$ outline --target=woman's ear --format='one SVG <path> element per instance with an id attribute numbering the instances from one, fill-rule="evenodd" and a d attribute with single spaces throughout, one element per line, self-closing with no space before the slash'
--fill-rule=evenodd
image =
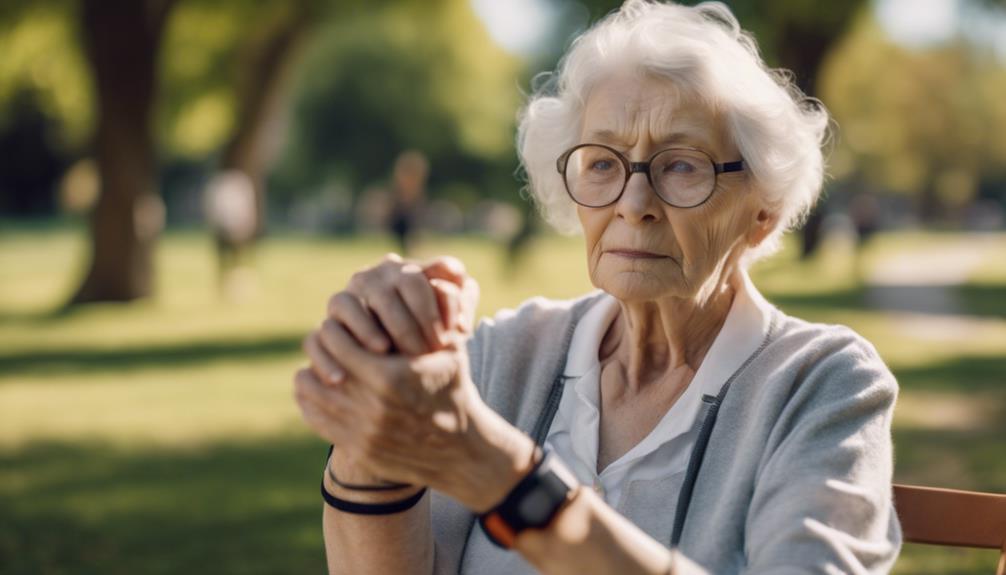
<path id="1" fill-rule="evenodd" d="M 775 228 L 778 222 L 778 214 L 764 209 L 759 209 L 756 215 L 755 220 L 749 230 L 748 237 L 748 242 L 749 246 L 754 247 L 760 244 Z"/>

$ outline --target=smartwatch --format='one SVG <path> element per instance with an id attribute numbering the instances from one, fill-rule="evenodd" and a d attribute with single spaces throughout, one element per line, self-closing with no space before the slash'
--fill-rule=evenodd
<path id="1" fill-rule="evenodd" d="M 555 454 L 546 449 L 542 458 L 521 481 L 517 484 L 499 504 L 479 517 L 479 522 L 488 539 L 498 546 L 507 549 L 512 548 L 517 534 L 528 528 L 545 528 L 572 497 L 579 484 L 575 477 Z"/>

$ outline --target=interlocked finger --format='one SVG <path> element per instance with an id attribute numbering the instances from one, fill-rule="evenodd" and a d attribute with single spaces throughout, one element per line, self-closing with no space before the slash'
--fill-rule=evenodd
<path id="1" fill-rule="evenodd" d="M 305 338 L 303 345 L 304 350 L 310 360 L 312 369 L 319 380 L 330 385 L 337 385 L 343 382 L 346 377 L 346 372 L 324 348 L 319 336 L 319 332 L 313 332 Z M 327 323 L 332 320 L 326 320 Z"/>
<path id="2" fill-rule="evenodd" d="M 384 328 L 390 335 L 395 344 L 400 351 L 408 355 L 419 355 L 428 351 L 428 346 L 422 330 L 399 293 L 395 288 L 377 290 L 375 294 L 368 294 L 366 298 L 367 304 L 380 321 Z"/>
<path id="3" fill-rule="evenodd" d="M 428 279 L 423 273 L 422 268 L 414 264 L 407 264 L 402 268 L 397 290 L 406 305 L 422 331 L 430 350 L 439 349 L 442 345 L 443 321 L 438 307 L 436 295 Z"/>
<path id="4" fill-rule="evenodd" d="M 353 423 L 349 416 L 352 412 L 352 406 L 344 397 L 323 385 L 316 377 L 311 369 L 301 369 L 294 376 L 294 396 L 304 419 L 311 427 L 333 442 L 337 439 L 341 441 L 349 441 L 353 438 L 348 432 L 352 427 Z"/>
<path id="5" fill-rule="evenodd" d="M 392 345 L 377 319 L 366 306 L 362 298 L 344 290 L 332 297 L 329 303 L 329 317 L 336 321 L 341 322 L 360 343 L 375 353 L 386 353 Z"/>

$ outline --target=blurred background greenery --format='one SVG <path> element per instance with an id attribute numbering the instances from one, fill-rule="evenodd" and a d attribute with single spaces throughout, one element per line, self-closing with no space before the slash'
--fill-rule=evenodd
<path id="1" fill-rule="evenodd" d="M 324 301 L 356 270 L 396 247 L 386 231 L 393 164 L 403 150 L 419 150 L 430 164 L 414 256 L 459 256 L 482 286 L 481 314 L 537 296 L 572 297 L 589 289 L 580 240 L 548 234 L 524 202 L 513 144 L 516 110 L 575 34 L 619 2 L 563 0 L 6 0 L 0 7 L 0 499 L 0 573 L 269 573 L 324 569 L 317 484 L 324 447 L 300 422 L 290 395 L 290 376 L 301 363 L 299 340 L 322 319 Z M 770 65 L 792 68 L 802 89 L 823 99 L 838 121 L 825 197 L 804 229 L 788 238 L 786 250 L 754 269 L 756 284 L 784 311 L 811 320 L 848 324 L 875 343 L 903 386 L 895 418 L 896 481 L 1006 493 L 1006 231 L 1006 2 L 987 0 L 740 0 L 729 3 L 745 27 L 754 31 Z M 220 174 L 241 174 L 253 194 L 252 232 L 241 237 L 239 265 L 224 265 L 219 230 L 204 199 Z M 908 546 L 898 565 L 898 573 L 985 573 L 993 570 L 996 553 Z"/>

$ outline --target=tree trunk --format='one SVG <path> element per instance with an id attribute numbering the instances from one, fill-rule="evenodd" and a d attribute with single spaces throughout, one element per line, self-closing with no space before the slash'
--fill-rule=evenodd
<path id="1" fill-rule="evenodd" d="M 153 287 L 153 248 L 163 224 L 163 205 L 156 186 L 156 155 L 151 126 L 156 89 L 156 62 L 162 31 L 172 0 L 84 0 L 82 4 L 82 31 L 96 86 L 98 109 L 94 146 L 102 190 L 90 220 L 91 258 L 87 274 L 70 303 L 132 300 L 148 296 Z"/>
<path id="2" fill-rule="evenodd" d="M 861 0 L 844 0 L 840 8 L 832 7 L 828 24 L 814 21 L 788 21 L 779 32 L 778 54 L 781 66 L 794 72 L 797 85 L 807 96 L 817 96 L 817 76 L 829 52 L 846 31 L 849 23 L 865 3 Z M 822 225 L 824 217 L 822 204 L 818 203 L 812 210 L 800 231 L 800 259 L 807 259 L 815 253 L 821 241 Z"/>
<path id="3" fill-rule="evenodd" d="M 264 235 L 266 219 L 266 178 L 277 153 L 285 131 L 285 96 L 291 67 L 301 39 L 308 26 L 310 10 L 305 2 L 292 2 L 287 4 L 285 13 L 271 21 L 259 36 L 253 37 L 244 49 L 239 66 L 238 93 L 238 112 L 235 132 L 225 149 L 220 167 L 222 171 L 239 171 L 245 174 L 252 183 L 255 191 L 256 214 L 255 239 Z"/>

